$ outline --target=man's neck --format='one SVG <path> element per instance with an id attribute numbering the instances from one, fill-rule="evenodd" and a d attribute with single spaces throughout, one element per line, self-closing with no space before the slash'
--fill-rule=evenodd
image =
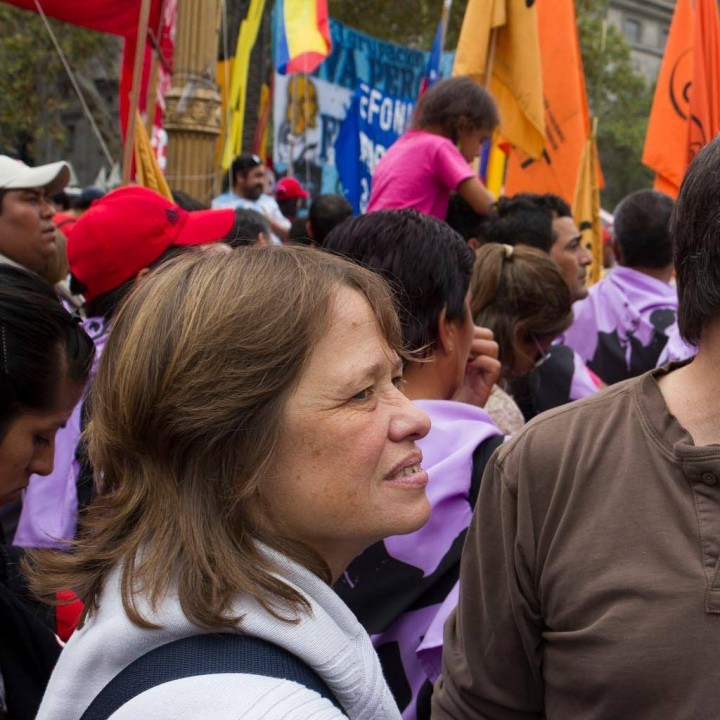
<path id="1" fill-rule="evenodd" d="M 696 357 L 688 364 L 660 378 L 659 386 L 669 410 L 689 433 L 697 446 L 720 444 L 720 404 L 716 401 L 720 392 L 720 374 L 717 370 L 720 360 L 720 322 L 716 321 L 704 328 L 700 349 Z"/>
<path id="2" fill-rule="evenodd" d="M 671 264 L 662 268 L 646 267 L 638 266 L 634 267 L 624 266 L 635 271 L 649 276 L 667 284 L 669 284 L 672 278 L 673 272 L 673 265 Z"/>

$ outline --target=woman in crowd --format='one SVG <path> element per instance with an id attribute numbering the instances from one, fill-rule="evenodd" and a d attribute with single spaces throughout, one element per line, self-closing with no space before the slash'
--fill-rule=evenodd
<path id="1" fill-rule="evenodd" d="M 34 274 L 9 266 L 0 266 L 0 504 L 16 499 L 27 485 L 31 474 L 47 476 L 53 469 L 55 435 L 68 419 L 82 391 L 93 356 L 93 344 L 72 316 L 62 307 L 51 286 Z M 17 720 L 30 720 L 35 717 L 42 694 L 60 650 L 52 623 L 44 621 L 42 613 L 24 595 L 24 583 L 18 568 L 18 552 L 8 546 L 0 546 L 0 715 Z"/>
<path id="2" fill-rule="evenodd" d="M 489 243 L 476 250 L 476 260 L 471 286 L 471 299 L 472 315 L 476 323 L 492 330 L 499 347 L 499 358 L 502 366 L 501 383 L 526 377 L 535 366 L 542 361 L 553 340 L 567 329 L 572 322 L 572 309 L 569 289 L 556 265 L 546 253 L 525 245 L 513 246 Z M 485 407 L 507 435 L 516 432 L 524 423 L 522 413 L 510 395 L 497 386 Z"/>
<path id="3" fill-rule="evenodd" d="M 503 435 L 482 407 L 498 375 L 497 348 L 489 333 L 473 325 L 468 293 L 475 254 L 447 224 L 412 210 L 377 212 L 348 220 L 330 232 L 323 246 L 383 275 L 391 282 L 399 303 L 404 343 L 413 354 L 405 367 L 403 392 L 431 417 L 431 432 L 419 442 L 430 479 L 428 493 L 432 506 L 431 518 L 423 528 L 409 535 L 391 537 L 370 547 L 351 564 L 336 588 L 372 636 L 391 688 L 406 720 L 429 717 L 432 684 L 439 673 L 443 620 L 456 604 L 460 554 L 484 467 L 494 449 L 503 442 Z"/>
<path id="4" fill-rule="evenodd" d="M 458 192 L 477 213 L 488 213 L 495 199 L 479 180 L 470 163 L 478 157 L 482 142 L 490 137 L 500 120 L 494 98 L 481 86 L 468 77 L 456 77 L 439 81 L 424 94 L 416 107 L 411 128 L 392 145 L 377 164 L 372 179 L 368 211 L 409 208 L 445 220 L 451 193 Z"/>
<path id="5" fill-rule="evenodd" d="M 103 350 L 115 312 L 136 281 L 170 258 L 190 248 L 207 244 L 218 247 L 217 241 L 232 233 L 236 215 L 233 210 L 187 212 L 154 191 L 140 186 L 125 186 L 109 193 L 95 202 L 76 222 L 66 248 L 71 276 L 70 287 L 75 297 L 84 296 L 86 319 L 82 325 L 94 342 L 98 360 Z M 80 439 L 88 414 L 84 398 L 76 407 L 66 426 L 58 434 L 56 465 L 49 483 L 42 478 L 32 478 L 24 497 L 21 516 L 13 543 L 21 547 L 65 547 L 75 537 L 78 514 L 86 507 L 94 492 L 93 477 Z M 90 379 L 95 376 L 97 361 L 91 370 Z"/>
<path id="6" fill-rule="evenodd" d="M 68 720 L 82 717 L 223 718 L 400 718 L 367 634 L 330 587 L 357 553 L 385 536 L 417 530 L 428 519 L 427 477 L 416 442 L 429 431 L 428 417 L 402 394 L 401 334 L 389 289 L 377 275 L 325 253 L 298 248 L 246 248 L 225 255 L 192 253 L 173 259 L 136 286 L 116 315 L 93 387 L 88 451 L 101 484 L 72 555 L 41 553 L 34 572 L 45 590 L 73 586 L 86 603 L 84 626 L 73 635 L 61 657 L 39 712 L 39 720 Z M 305 679 L 278 670 L 278 663 L 303 667 Z M 83 715 L 92 703 L 104 703 L 106 713 Z M 228 668 L 228 663 L 244 653 L 249 656 Z"/>

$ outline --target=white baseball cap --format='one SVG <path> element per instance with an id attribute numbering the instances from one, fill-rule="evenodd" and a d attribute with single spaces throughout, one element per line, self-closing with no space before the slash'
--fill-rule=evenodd
<path id="1" fill-rule="evenodd" d="M 20 161 L 5 155 L 0 155 L 0 190 L 21 189 L 42 187 L 50 195 L 60 191 L 69 183 L 71 175 L 68 163 L 61 161 L 35 167 L 31 167 Z"/>

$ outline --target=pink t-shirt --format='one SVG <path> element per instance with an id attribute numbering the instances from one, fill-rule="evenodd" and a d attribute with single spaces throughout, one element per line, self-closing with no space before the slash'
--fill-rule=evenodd
<path id="1" fill-rule="evenodd" d="M 387 151 L 377 164 L 372 179 L 368 212 L 385 209 L 398 209 L 409 208 L 445 220 L 448 208 L 450 195 L 463 180 L 474 176 L 474 172 L 450 139 L 421 130 L 411 130 L 402 135 Z"/>

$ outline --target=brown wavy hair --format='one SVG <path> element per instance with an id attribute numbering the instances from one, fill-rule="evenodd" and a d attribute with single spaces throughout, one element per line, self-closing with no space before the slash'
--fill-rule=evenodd
<path id="1" fill-rule="evenodd" d="M 528 246 L 512 246 L 490 243 L 476 250 L 476 261 L 470 286 L 472 315 L 476 324 L 491 329 L 498 344 L 503 377 L 508 378 L 526 355 L 520 344 L 520 340 L 539 341 L 554 339 L 571 325 L 573 318 L 570 291 L 558 268 L 546 253 Z"/>
<path id="2" fill-rule="evenodd" d="M 98 494 L 81 523 L 81 532 L 70 553 L 36 552 L 30 568 L 34 590 L 46 593 L 72 587 L 86 604 L 84 616 L 95 611 L 104 582 L 115 565 L 122 567 L 121 586 L 123 606 L 131 621 L 142 627 L 153 627 L 136 606 L 137 587 L 155 608 L 168 587 L 176 586 L 183 612 L 192 623 L 205 628 L 237 627 L 242 618 L 232 614 L 232 598 L 238 592 L 248 593 L 279 618 L 291 621 L 308 605 L 301 595 L 273 573 L 272 561 L 256 545 L 260 540 L 329 581 L 330 572 L 323 560 L 309 549 L 271 526 L 266 499 L 274 492 L 269 471 L 282 430 L 285 407 L 319 338 L 323 335 L 339 288 L 352 288 L 365 296 L 373 309 L 381 334 L 392 348 L 401 351 L 401 333 L 390 290 L 378 275 L 340 258 L 304 248 L 249 248 L 236 249 L 232 254 L 189 253 L 174 259 L 138 283 L 116 316 L 91 393 L 92 419 L 87 432 L 90 458 L 99 481 Z"/>

